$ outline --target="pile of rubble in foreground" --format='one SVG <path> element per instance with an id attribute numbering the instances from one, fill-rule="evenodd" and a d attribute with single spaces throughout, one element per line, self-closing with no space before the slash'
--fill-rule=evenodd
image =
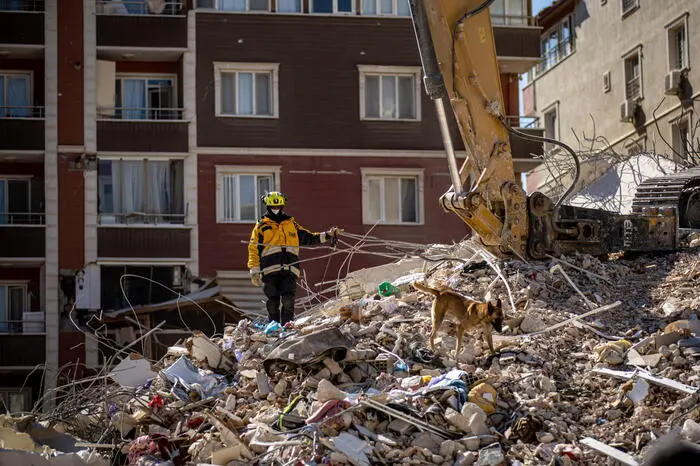
<path id="1" fill-rule="evenodd" d="M 14 454 L 18 464 L 30 463 L 24 455 L 33 455 L 32 464 L 60 464 L 52 461 L 72 454 L 73 464 L 118 465 L 340 464 L 535 465 L 608 465 L 612 458 L 626 465 L 641 464 L 659 438 L 674 434 L 700 444 L 700 363 L 700 321 L 695 318 L 700 306 L 700 250 L 694 247 L 677 253 L 632 259 L 617 257 L 605 262 L 579 254 L 544 263 L 455 261 L 424 264 L 422 260 L 376 269 L 397 288 L 391 297 L 370 293 L 327 303 L 318 313 L 300 317 L 289 329 L 243 320 L 217 338 L 196 333 L 180 346 L 171 347 L 163 360 L 152 364 L 134 353 L 112 369 L 109 379 L 85 392 L 82 406 L 75 398 L 58 405 L 62 415 L 36 419 L 0 417 L 0 462 Z M 507 317 L 502 334 L 494 333 L 498 353 L 492 356 L 477 332 L 466 336 L 464 353 L 455 356 L 455 325 L 444 323 L 434 354 L 428 348 L 432 296 L 414 290 L 409 283 L 426 278 L 426 283 L 446 285 L 468 296 L 502 298 Z M 469 249 L 459 244 L 451 253 L 468 260 Z"/>

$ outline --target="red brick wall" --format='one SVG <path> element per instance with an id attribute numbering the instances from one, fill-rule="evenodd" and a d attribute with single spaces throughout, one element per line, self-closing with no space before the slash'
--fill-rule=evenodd
<path id="1" fill-rule="evenodd" d="M 519 99 L 518 78 L 517 74 L 509 74 L 505 73 L 500 75 L 501 81 L 501 87 L 503 95 L 505 114 L 509 116 L 514 116 L 519 115 Z"/>
<path id="2" fill-rule="evenodd" d="M 40 59 L 39 60 L 25 59 L 0 59 L 0 70 L 7 71 L 31 71 L 33 74 L 32 90 L 33 98 L 33 105 L 40 106 L 44 106 L 44 61 Z"/>
<path id="3" fill-rule="evenodd" d="M 85 262 L 84 255 L 84 220 L 85 212 L 84 173 L 80 171 L 69 171 L 67 161 L 59 155 L 58 170 L 58 194 L 59 214 L 58 220 L 59 234 L 59 268 L 77 269 L 82 268 Z"/>
<path id="4" fill-rule="evenodd" d="M 40 178 L 43 178 L 44 171 L 44 167 L 43 163 L 16 163 L 13 162 L 9 163 L 0 163 L 0 175 L 29 175 Z"/>
<path id="5" fill-rule="evenodd" d="M 84 71 L 83 32 L 82 22 L 83 18 L 83 0 L 61 0 L 58 4 L 58 134 L 59 145 L 82 145 L 84 137 L 84 90 L 83 75 Z"/>
<path id="6" fill-rule="evenodd" d="M 362 188 L 360 167 L 424 168 L 424 196 L 425 224 L 421 226 L 378 226 L 370 234 L 382 238 L 424 243 L 457 241 L 467 235 L 467 226 L 453 214 L 442 212 L 437 199 L 448 189 L 449 179 L 446 163 L 443 159 L 422 159 L 335 157 L 256 157 L 199 155 L 198 200 L 199 219 L 200 275 L 214 276 L 217 270 L 247 270 L 247 245 L 240 242 L 249 239 L 253 224 L 216 224 L 216 186 L 215 165 L 281 165 L 281 189 L 288 198 L 288 212 L 307 228 L 314 231 L 324 231 L 335 224 L 354 234 L 365 234 L 372 226 L 362 224 Z M 319 281 L 323 274 L 328 258 L 303 264 L 311 284 Z M 382 259 L 356 254 L 351 263 L 351 270 L 381 263 Z M 345 256 L 337 255 L 330 263 L 325 279 L 334 279 Z M 347 171 L 351 174 L 290 174 L 290 170 Z M 330 252 L 326 250 L 313 251 L 304 249 L 302 259 Z"/>

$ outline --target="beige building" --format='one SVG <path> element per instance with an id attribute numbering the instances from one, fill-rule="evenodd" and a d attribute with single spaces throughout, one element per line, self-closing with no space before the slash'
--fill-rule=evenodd
<path id="1" fill-rule="evenodd" d="M 609 168 L 610 155 L 625 156 L 648 151 L 691 162 L 698 148 L 696 129 L 700 120 L 694 113 L 694 102 L 700 94 L 700 0 L 558 0 L 538 14 L 537 21 L 542 28 L 541 48 L 542 60 L 528 75 L 528 81 L 523 90 L 524 115 L 538 117 L 546 135 L 568 144 L 582 156 L 582 185 Z M 543 165 L 540 169 L 529 172 L 527 179 L 528 192 L 539 190 L 552 195 L 560 194 L 569 182 L 554 183 L 550 171 Z M 562 151 L 554 145 L 548 153 L 552 159 L 563 158 Z"/>

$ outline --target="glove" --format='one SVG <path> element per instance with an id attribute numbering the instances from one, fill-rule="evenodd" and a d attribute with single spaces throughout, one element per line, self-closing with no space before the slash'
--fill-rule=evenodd
<path id="1" fill-rule="evenodd" d="M 251 269 L 250 268 L 251 281 L 253 285 L 259 287 L 263 286 L 262 277 L 259 267 L 255 267 Z"/>
<path id="2" fill-rule="evenodd" d="M 331 227 L 327 233 L 328 237 L 331 238 L 337 238 L 344 230 L 334 226 L 335 227 Z"/>

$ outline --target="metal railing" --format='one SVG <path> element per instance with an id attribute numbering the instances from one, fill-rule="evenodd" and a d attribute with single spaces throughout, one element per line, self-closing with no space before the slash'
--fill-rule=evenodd
<path id="1" fill-rule="evenodd" d="M 24 320 L 0 320 L 0 334 L 15 334 L 38 333 L 45 333 L 45 320 L 38 321 Z M 37 314 L 43 314 L 43 312 L 34 312 Z"/>
<path id="2" fill-rule="evenodd" d="M 97 0 L 97 14 L 104 15 L 124 16 L 133 15 L 149 15 L 172 16 L 184 14 L 183 7 L 183 2 L 179 1 L 165 0 L 158 1 L 136 0 Z"/>
<path id="3" fill-rule="evenodd" d="M 571 54 L 575 49 L 573 40 L 572 39 L 564 41 L 558 43 L 556 48 L 554 48 L 541 55 L 541 62 L 537 65 L 536 70 L 539 73 L 546 71 Z"/>
<path id="4" fill-rule="evenodd" d="M 9 212 L 0 212 L 0 227 L 7 226 L 45 225 L 45 213 L 31 212 L 27 213 Z"/>
<path id="5" fill-rule="evenodd" d="M 141 108 L 119 107 L 98 107 L 97 112 L 97 117 L 101 119 L 130 120 L 159 120 L 182 121 L 184 116 L 184 109 L 180 108 Z"/>
<path id="6" fill-rule="evenodd" d="M 44 107 L 38 106 L 0 106 L 0 118 L 44 118 Z"/>
<path id="7" fill-rule="evenodd" d="M 0 0 L 0 12 L 44 12 L 45 8 L 45 0 Z"/>
<path id="8" fill-rule="evenodd" d="M 129 213 L 99 213 L 99 223 L 104 226 L 117 225 L 184 225 L 186 214 L 174 213 L 150 213 L 133 212 Z"/>
<path id="9" fill-rule="evenodd" d="M 633 99 L 637 98 L 641 96 L 641 80 L 639 76 L 638 76 L 631 79 L 626 82 L 626 99 Z"/>
<path id="10" fill-rule="evenodd" d="M 536 25 L 536 18 L 532 16 L 522 15 L 505 15 L 495 14 L 491 13 L 491 21 L 494 26 L 500 25 L 515 26 L 532 26 Z"/>
<path id="11" fill-rule="evenodd" d="M 512 127 L 524 129 L 541 129 L 539 117 L 533 117 L 519 116 L 516 115 L 512 116 L 507 116 L 505 117 L 508 124 Z"/>

